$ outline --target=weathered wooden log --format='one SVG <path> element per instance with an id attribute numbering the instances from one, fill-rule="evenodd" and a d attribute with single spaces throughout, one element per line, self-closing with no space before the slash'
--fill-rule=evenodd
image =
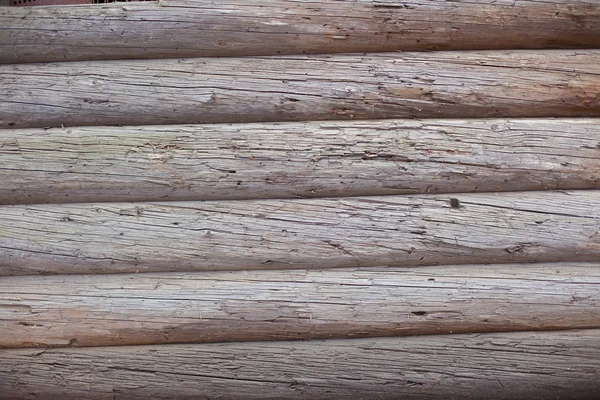
<path id="1" fill-rule="evenodd" d="M 0 398 L 13 400 L 26 398 L 101 399 L 373 399 L 538 399 L 585 400 L 598 398 L 600 392 L 600 329 L 579 331 L 527 332 L 423 336 L 391 338 L 178 345 L 130 346 L 48 349 L 20 349 L 0 350 Z"/>
<path id="2" fill-rule="evenodd" d="M 92 276 L 72 275 L 5 277 L 0 282 L 0 347 L 129 345 L 236 341 L 359 337 L 530 330 L 553 330 L 583 328 L 600 328 L 600 263 L 557 263 L 553 264 L 530 264 L 447 266 L 442 267 L 342 269 L 319 271 L 269 271 L 98 275 Z"/>
<path id="3" fill-rule="evenodd" d="M 600 261 L 600 191 L 546 192 L 491 193 L 493 194 L 422 195 L 326 199 L 145 203 L 107 203 L 13 206 L 0 206 L 0 274 L 133 272 L 247 269 L 357 267 L 366 266 L 407 266 L 441 264 L 577 261 Z"/>
<path id="4" fill-rule="evenodd" d="M 4 131 L 0 136 L 0 204 L 118 201 L 203 200 L 436 193 L 600 188 L 600 119 L 530 120 L 396 120 L 218 125 L 67 128 L 15 130 Z"/>
<path id="5" fill-rule="evenodd" d="M 0 66 L 0 96 L 3 100 L 0 127 L 11 128 L 87 125 L 136 125 L 190 123 L 290 121 L 301 120 L 443 117 L 493 117 L 600 116 L 600 50 L 556 51 L 393 53 L 365 55 L 301 56 L 254 58 L 114 61 L 13 65 Z"/>
<path id="6" fill-rule="evenodd" d="M 99 7 L 39 8 L 30 9 L 12 8 L 0 9 L 0 63 L 36 62 L 102 59 L 261 55 L 305 53 L 361 52 L 408 50 L 431 50 L 600 47 L 600 5 L 594 0 L 424 0 L 318 0 L 312 1 L 264 0 L 260 2 L 229 0 L 225 3 L 208 0 L 162 0 L 157 4 L 106 5 Z"/>

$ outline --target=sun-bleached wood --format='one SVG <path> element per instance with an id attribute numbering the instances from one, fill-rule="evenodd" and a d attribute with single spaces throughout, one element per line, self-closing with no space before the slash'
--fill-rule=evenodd
<path id="1" fill-rule="evenodd" d="M 600 191 L 526 192 L 442 195 L 424 195 L 315 199 L 142 203 L 107 203 L 0 206 L 0 274 L 139 272 L 207 270 L 357 267 L 384 265 L 403 266 L 443 264 L 573 261 L 600 261 Z"/>
<path id="2" fill-rule="evenodd" d="M 573 331 L 492 333 L 422 336 L 387 338 L 202 344 L 41 349 L 18 349 L 0 350 L 0 399 L 38 398 L 87 399 L 326 399 L 481 399 L 536 399 L 585 400 L 598 398 L 600 390 L 600 329 Z"/>
<path id="3" fill-rule="evenodd" d="M 366 55 L 302 56 L 235 58 L 206 58 L 175 60 L 140 60 L 9 65 L 0 66 L 1 128 L 51 127 L 85 125 L 130 125 L 241 122 L 264 122 L 310 120 L 437 117 L 537 117 L 600 116 L 600 50 L 384 53 Z"/>
<path id="4" fill-rule="evenodd" d="M 50 8 L 0 8 L 0 63 L 37 62 L 102 59 L 259 55 L 312 53 L 396 51 L 401 50 L 431 50 L 600 47 L 600 4 L 594 0 L 348 0 L 343 1 L 323 0 L 300 1 L 284 0 L 263 0 L 259 2 L 242 0 L 215 1 L 209 0 L 162 0 L 158 3 Z"/>
<path id="5" fill-rule="evenodd" d="M 0 133 L 0 204 L 120 201 L 203 200 L 436 193 L 600 188 L 600 119 L 550 119 L 514 120 L 385 120 L 240 124 L 101 127 L 7 130 Z"/>
<path id="6" fill-rule="evenodd" d="M 297 270 L 182 273 L 4 277 L 0 284 L 0 348 L 22 347 L 131 345 L 150 344 L 359 337 L 531 330 L 555 330 L 581 328 L 600 328 L 600 263 L 551 263 L 545 264 L 473 265 L 433 267 L 342 269 L 318 271 Z"/>

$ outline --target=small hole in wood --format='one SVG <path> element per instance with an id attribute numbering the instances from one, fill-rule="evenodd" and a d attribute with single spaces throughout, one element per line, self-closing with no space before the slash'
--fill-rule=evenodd
<path id="1" fill-rule="evenodd" d="M 451 198 L 450 200 L 450 204 L 451 208 L 457 209 L 462 207 L 460 201 L 456 198 Z"/>

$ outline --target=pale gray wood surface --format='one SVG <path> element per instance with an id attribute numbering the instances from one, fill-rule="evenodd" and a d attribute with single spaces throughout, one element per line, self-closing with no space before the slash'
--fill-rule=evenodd
<path id="1" fill-rule="evenodd" d="M 441 264 L 572 261 L 600 261 L 600 191 L 582 191 L 562 192 L 530 192 L 441 195 L 418 195 L 324 199 L 135 203 L 107 203 L 0 206 L 0 274 L 133 272 L 244 269 L 322 268 L 393 265 L 406 266 Z"/>
<path id="2" fill-rule="evenodd" d="M 594 0 L 381 0 L 316 0 L 306 1 L 272 0 L 253 1 L 239 0 L 216 1 L 206 0 L 163 0 L 158 3 L 25 9 L 13 8 L 0 9 L 0 63 L 103 59 L 259 55 L 312 53 L 393 51 L 398 50 L 429 50 L 600 47 L 600 5 Z"/>
<path id="3" fill-rule="evenodd" d="M 0 204 L 118 201 L 203 200 L 436 193 L 600 188 L 600 120 L 592 119 L 470 120 L 386 120 L 240 124 L 101 127 L 7 130 L 0 133 Z"/>
<path id="4" fill-rule="evenodd" d="M 296 399 L 457 399 L 590 400 L 600 396 L 600 330 L 595 330 L 570 331 L 444 335 L 391 338 L 178 345 L 124 346 L 84 348 L 0 350 L 0 399 L 60 398 L 65 399 Z"/>
<path id="5" fill-rule="evenodd" d="M 206 58 L 175 60 L 142 60 L 9 65 L 0 66 L 0 128 L 51 127 L 86 125 L 135 125 L 224 122 L 259 122 L 304 120 L 445 117 L 519 117 L 600 116 L 600 50 L 386 53 L 365 55 L 303 56 L 236 58 Z"/>
<path id="6" fill-rule="evenodd" d="M 3 277 L 0 282 L 0 347 L 88 346 L 212 342 L 260 340 L 360 337 L 531 330 L 555 330 L 581 328 L 600 328 L 600 263 L 550 263 L 545 264 L 472 265 L 433 267 L 342 269 L 315 271 L 299 270 L 184 273 Z"/>

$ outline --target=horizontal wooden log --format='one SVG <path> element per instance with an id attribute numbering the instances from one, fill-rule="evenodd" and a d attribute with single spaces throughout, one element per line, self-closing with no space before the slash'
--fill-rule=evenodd
<path id="1" fill-rule="evenodd" d="M 540 190 L 549 189 L 600 189 L 600 119 L 518 120 L 388 120 L 341 122 L 273 123 L 222 125 L 106 127 L 6 130 L 0 136 L 0 204 L 120 201 L 203 200 L 378 195 L 396 194 Z"/>
<path id="2" fill-rule="evenodd" d="M 270 271 L 97 275 L 5 277 L 0 282 L 0 348 L 50 346 L 91 346 L 330 338 L 360 337 L 531 330 L 553 330 L 583 328 L 600 328 L 600 263 L 558 263 L 554 264 L 530 264 L 447 266 L 442 267 L 342 269 L 319 271 Z"/>
<path id="3" fill-rule="evenodd" d="M 309 53 L 362 52 L 408 50 L 431 50 L 600 47 L 600 5 L 594 0 L 452 0 L 348 0 L 342 1 L 320 0 L 311 1 L 265 0 L 258 3 L 239 0 L 216 2 L 209 0 L 162 0 L 157 4 L 88 6 L 82 7 L 29 9 L 13 8 L 0 9 L 0 63 L 36 62 L 103 59 L 260 55 Z"/>
<path id="4" fill-rule="evenodd" d="M 537 117 L 600 116 L 600 50 L 556 51 L 391 53 L 365 55 L 297 56 L 262 58 L 207 58 L 176 60 L 145 60 L 8 65 L 0 66 L 0 97 L 2 104 L 0 128 L 52 127 L 84 125 L 129 125 L 353 119 L 441 117 L 465 118 L 474 117 Z"/>
<path id="5" fill-rule="evenodd" d="M 13 400 L 26 398 L 103 399 L 391 399 L 527 399 L 585 400 L 597 398 L 600 394 L 600 330 L 533 332 L 420 336 L 397 338 L 353 339 L 310 341 L 236 343 L 48 349 L 20 349 L 0 350 L 0 398 Z"/>
<path id="6" fill-rule="evenodd" d="M 329 199 L 145 203 L 106 203 L 12 206 L 0 206 L 0 274 L 132 272 L 249 269 L 357 267 L 378 265 L 403 266 L 442 264 L 574 261 L 600 261 L 600 191 L 554 192 L 553 191 L 479 194 L 390 196 Z"/>

